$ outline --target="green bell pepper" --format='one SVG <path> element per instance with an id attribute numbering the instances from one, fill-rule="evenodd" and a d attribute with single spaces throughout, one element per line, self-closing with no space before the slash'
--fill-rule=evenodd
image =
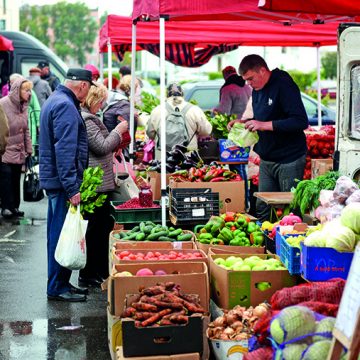
<path id="1" fill-rule="evenodd" d="M 253 231 L 250 236 L 251 242 L 253 245 L 260 246 L 262 245 L 264 240 L 264 236 L 262 232 L 260 231 Z"/>

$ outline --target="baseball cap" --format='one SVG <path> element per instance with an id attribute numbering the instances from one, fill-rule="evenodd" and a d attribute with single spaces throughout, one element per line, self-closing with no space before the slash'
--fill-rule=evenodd
<path id="1" fill-rule="evenodd" d="M 39 69 L 42 69 L 46 67 L 49 67 L 49 62 L 47 60 L 43 60 L 39 62 L 37 66 Z"/>
<path id="2" fill-rule="evenodd" d="M 183 91 L 180 85 L 176 83 L 172 83 L 168 86 L 167 91 L 167 97 L 175 96 L 179 96 L 183 97 L 184 95 Z"/>
<path id="3" fill-rule="evenodd" d="M 234 75 L 237 75 L 237 73 L 236 69 L 232 66 L 229 66 L 225 67 L 222 71 L 223 76 L 226 81 L 230 76 Z"/>
<path id="4" fill-rule="evenodd" d="M 99 77 L 100 75 L 100 73 L 97 67 L 91 64 L 86 64 L 84 67 L 84 69 L 91 71 L 92 75 L 95 76 Z"/>
<path id="5" fill-rule="evenodd" d="M 67 71 L 66 78 L 72 80 L 87 81 L 92 85 L 96 86 L 96 85 L 92 80 L 92 75 L 91 71 L 80 68 L 71 68 Z"/>

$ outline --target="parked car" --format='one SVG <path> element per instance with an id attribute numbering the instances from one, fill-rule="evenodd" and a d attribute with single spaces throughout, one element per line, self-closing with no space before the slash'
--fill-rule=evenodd
<path id="1" fill-rule="evenodd" d="M 223 80 L 210 80 L 208 81 L 191 83 L 191 82 L 183 84 L 184 95 L 186 101 L 195 100 L 198 106 L 204 110 L 211 110 L 217 106 L 219 99 L 219 91 L 224 82 Z M 317 101 L 304 93 L 301 93 L 302 100 L 311 126 L 315 126 L 318 124 L 317 111 Z M 322 125 L 335 125 L 336 114 L 335 111 L 321 104 L 322 118 Z"/>

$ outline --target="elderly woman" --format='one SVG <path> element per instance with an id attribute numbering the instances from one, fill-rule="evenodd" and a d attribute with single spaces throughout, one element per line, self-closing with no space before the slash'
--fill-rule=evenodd
<path id="1" fill-rule="evenodd" d="M 106 87 L 98 82 L 96 85 L 91 87 L 86 99 L 82 105 L 82 116 L 85 121 L 88 138 L 89 152 L 89 166 L 92 167 L 100 166 L 104 171 L 103 184 L 96 190 L 100 193 L 108 194 L 113 191 L 115 187 L 113 169 L 113 152 L 122 146 L 122 134 L 128 130 L 128 124 L 126 121 L 120 122 L 110 133 L 101 121 L 97 114 L 102 107 L 107 98 L 108 94 Z M 85 268 L 79 271 L 79 285 L 84 286 L 91 286 L 98 287 L 108 275 L 108 241 L 109 233 L 115 224 L 110 216 L 110 206 L 108 198 L 102 207 L 97 207 L 94 213 L 86 215 L 89 221 L 86 235 L 87 251 L 87 263 Z"/>
<path id="2" fill-rule="evenodd" d="M 7 146 L 0 165 L 0 188 L 2 203 L 2 216 L 5 218 L 19 217 L 24 216 L 24 212 L 19 210 L 20 202 L 20 188 L 21 170 L 27 156 L 31 156 L 32 152 L 32 145 L 28 125 L 28 107 L 31 97 L 32 83 L 21 76 L 15 80 L 11 85 L 10 91 L 8 95 L 0 99 L 0 104 L 3 108 L 8 120 L 9 130 L 9 136 Z"/>

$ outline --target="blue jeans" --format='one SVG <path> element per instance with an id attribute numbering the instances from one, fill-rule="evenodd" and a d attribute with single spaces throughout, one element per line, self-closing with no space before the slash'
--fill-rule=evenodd
<path id="1" fill-rule="evenodd" d="M 70 285 L 69 281 L 71 276 L 71 270 L 63 267 L 56 261 L 54 257 L 55 251 L 68 209 L 66 203 L 68 199 L 64 191 L 60 190 L 47 190 L 48 200 L 48 207 L 47 230 L 47 241 L 48 263 L 48 275 L 47 294 L 50 296 L 57 296 L 70 290 Z"/>
<path id="2" fill-rule="evenodd" d="M 289 192 L 296 184 L 294 179 L 302 180 L 304 172 L 306 159 L 306 155 L 304 155 L 291 163 L 281 164 L 273 162 L 261 160 L 259 168 L 259 192 Z M 270 213 L 271 207 L 259 199 L 256 200 L 256 210 L 258 219 L 262 222 L 270 219 Z"/>

